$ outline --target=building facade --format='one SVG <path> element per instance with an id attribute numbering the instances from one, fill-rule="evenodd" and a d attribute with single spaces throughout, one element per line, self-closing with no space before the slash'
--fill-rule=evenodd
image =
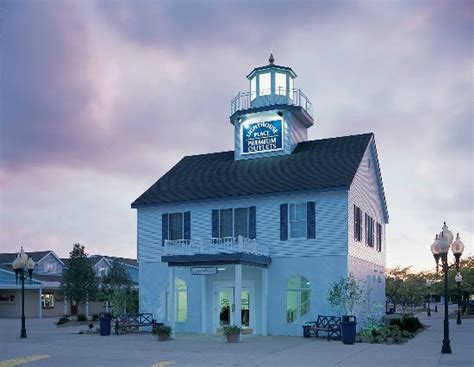
<path id="1" fill-rule="evenodd" d="M 385 265 L 385 226 L 389 221 L 374 137 L 371 133 L 337 138 L 308 141 L 307 129 L 313 126 L 313 107 L 309 99 L 298 89 L 294 88 L 295 73 L 290 67 L 275 65 L 272 56 L 268 65 L 256 68 L 249 74 L 249 92 L 239 94 L 232 100 L 230 121 L 235 131 L 235 151 L 186 156 L 136 200 L 131 204 L 137 211 L 140 311 L 153 312 L 156 319 L 168 323 L 178 332 L 217 333 L 226 325 L 241 325 L 245 332 L 266 335 L 301 335 L 303 322 L 316 319 L 318 314 L 335 315 L 327 300 L 330 283 L 352 272 L 365 288 L 364 301 L 357 313 L 361 321 L 367 313 L 374 313 L 377 304 L 385 305 L 384 269 Z"/>
<path id="2" fill-rule="evenodd" d="M 47 250 L 27 253 L 35 262 L 31 283 L 28 279 L 25 283 L 25 317 L 56 317 L 64 315 L 76 315 L 81 312 L 88 317 L 103 312 L 103 302 L 90 302 L 80 307 L 73 302 L 69 302 L 61 296 L 59 290 L 61 283 L 63 270 L 67 269 L 68 258 L 59 258 L 53 251 Z M 0 253 L 0 318 L 21 317 L 21 284 L 16 278 L 15 273 L 11 265 L 17 254 L 13 253 Z M 133 259 L 96 255 L 91 255 L 90 260 L 99 282 L 107 273 L 115 262 L 122 264 L 125 268 L 136 286 L 138 286 L 138 277 L 139 273 L 137 260 Z"/>

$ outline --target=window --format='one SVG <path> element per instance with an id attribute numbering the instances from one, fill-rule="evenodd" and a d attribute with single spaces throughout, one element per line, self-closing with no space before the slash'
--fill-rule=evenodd
<path id="1" fill-rule="evenodd" d="M 355 240 L 360 242 L 362 239 L 362 230 L 361 232 L 362 224 L 362 212 L 360 208 L 355 205 L 354 206 L 354 238 Z"/>
<path id="2" fill-rule="evenodd" d="M 252 100 L 256 98 L 256 77 L 253 77 L 250 82 L 251 97 L 251 101 Z"/>
<path id="3" fill-rule="evenodd" d="M 173 240 L 177 240 L 182 239 L 184 238 L 183 231 L 184 233 L 183 222 L 183 213 L 171 213 L 173 214 L 169 214 L 169 232 L 168 239 Z"/>
<path id="4" fill-rule="evenodd" d="M 183 322 L 187 320 L 187 287 L 185 281 L 181 279 L 176 277 L 175 280 L 175 322 Z M 169 319 L 168 306 L 168 297 L 169 293 L 167 290 L 166 295 L 166 309 L 167 319 Z"/>
<path id="5" fill-rule="evenodd" d="M 379 223 L 377 223 L 376 228 L 376 248 L 378 252 L 381 252 L 382 250 L 382 225 Z"/>
<path id="6" fill-rule="evenodd" d="M 44 272 L 53 273 L 57 270 L 56 269 L 55 263 L 51 262 L 45 262 L 43 265 Z"/>
<path id="7" fill-rule="evenodd" d="M 234 237 L 240 236 L 247 237 L 248 237 L 249 232 L 248 228 L 249 218 L 248 208 L 236 208 L 234 214 L 235 212 L 234 225 Z"/>
<path id="8" fill-rule="evenodd" d="M 251 215 L 250 214 L 252 208 L 253 208 L 254 215 L 253 219 L 255 224 L 256 219 L 255 216 L 255 206 L 250 208 L 234 208 L 216 210 L 218 225 L 216 223 L 216 228 L 218 228 L 218 232 L 213 230 L 213 237 L 223 238 L 226 237 L 235 237 L 239 236 L 251 238 L 255 238 L 255 234 L 251 235 L 250 224 Z"/>
<path id="9" fill-rule="evenodd" d="M 374 221 L 372 217 L 371 217 L 367 214 L 365 214 L 365 242 L 368 246 L 373 247 L 374 245 Z"/>
<path id="10" fill-rule="evenodd" d="M 269 95 L 271 94 L 271 77 L 270 73 L 264 73 L 259 75 L 259 94 L 260 96 Z"/>
<path id="11" fill-rule="evenodd" d="M 293 78 L 289 76 L 289 89 L 288 93 L 289 97 L 293 99 L 293 90 L 294 86 L 293 82 Z"/>
<path id="12" fill-rule="evenodd" d="M 310 292 L 310 283 L 305 277 L 299 276 L 294 276 L 288 280 L 287 285 L 287 308 L 286 317 L 287 323 L 293 323 L 301 317 L 309 313 L 310 309 L 310 299 L 311 301 Z"/>
<path id="13" fill-rule="evenodd" d="M 221 209 L 220 212 L 219 236 L 220 238 L 225 237 L 233 237 L 233 209 Z"/>
<path id="14" fill-rule="evenodd" d="M 106 274 L 107 276 L 108 268 L 106 267 L 99 267 L 97 270 L 97 276 L 102 277 L 104 277 Z"/>
<path id="15" fill-rule="evenodd" d="M 289 204 L 289 228 L 290 238 L 302 238 L 306 237 L 307 223 L 307 203 L 298 203 L 296 204 Z"/>
<path id="16" fill-rule="evenodd" d="M 286 74 L 277 72 L 276 74 L 275 72 L 275 94 L 278 95 L 286 95 Z"/>
<path id="17" fill-rule="evenodd" d="M 46 309 L 49 308 L 54 308 L 54 294 L 42 294 L 41 297 L 42 308 Z"/>

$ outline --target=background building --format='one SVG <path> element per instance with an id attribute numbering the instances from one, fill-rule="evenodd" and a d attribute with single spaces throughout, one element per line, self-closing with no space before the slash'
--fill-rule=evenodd
<path id="1" fill-rule="evenodd" d="M 74 302 L 66 302 L 59 292 L 63 271 L 67 268 L 68 258 L 59 258 L 53 251 L 28 252 L 35 262 L 31 283 L 26 279 L 25 284 L 25 317 L 55 317 L 63 315 L 76 315 L 81 312 L 88 316 L 103 312 L 103 302 L 92 302 L 88 305 L 82 305 L 80 309 Z M 21 283 L 16 281 L 15 273 L 11 265 L 17 254 L 13 253 L 0 253 L 0 318 L 15 317 L 21 317 Z M 114 262 L 118 262 L 124 265 L 135 285 L 138 286 L 138 261 L 133 259 L 95 255 L 89 257 L 99 280 L 106 274 Z"/>

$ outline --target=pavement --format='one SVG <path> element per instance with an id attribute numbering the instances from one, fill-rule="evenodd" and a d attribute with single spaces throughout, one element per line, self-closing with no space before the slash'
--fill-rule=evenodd
<path id="1" fill-rule="evenodd" d="M 332 366 L 435 367 L 474 366 L 474 319 L 463 319 L 461 325 L 457 325 L 455 319 L 450 319 L 450 335 L 452 354 L 441 354 L 443 334 L 443 314 L 440 306 L 437 313 L 432 312 L 432 317 L 428 318 L 425 314 L 419 316 L 421 321 L 429 327 L 404 345 L 363 344 L 345 345 L 338 341 L 328 341 L 323 338 L 312 338 L 276 336 L 243 336 L 240 344 L 227 344 L 221 336 L 196 334 L 178 334 L 175 340 L 164 342 L 158 342 L 155 337 L 148 333 L 101 336 L 97 334 L 76 334 L 80 331 L 88 328 L 78 326 L 57 328 L 54 323 L 57 318 L 27 319 L 28 339 L 19 339 L 20 319 L 0 319 L 0 367 L 24 366 L 150 366 L 154 367 L 181 366 L 250 366 L 254 367 L 273 366 Z"/>

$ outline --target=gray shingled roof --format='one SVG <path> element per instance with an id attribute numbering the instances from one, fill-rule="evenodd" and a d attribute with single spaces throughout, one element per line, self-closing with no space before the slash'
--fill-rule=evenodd
<path id="1" fill-rule="evenodd" d="M 340 188 L 348 190 L 365 151 L 373 136 L 372 133 L 326 139 L 309 141 L 299 143 L 292 154 L 256 159 L 234 161 L 234 151 L 197 155 L 185 157 L 137 199 L 132 204 L 132 208 L 155 204 L 205 199 L 212 199 L 296 191 Z"/>
<path id="2" fill-rule="evenodd" d="M 18 252 L 12 253 L 0 253 L 0 264 L 11 264 L 15 259 L 19 251 Z M 37 262 L 46 256 L 46 255 L 50 253 L 52 251 L 47 250 L 46 251 L 42 251 L 30 252 L 26 251 L 26 254 L 32 257 L 33 261 Z"/>

